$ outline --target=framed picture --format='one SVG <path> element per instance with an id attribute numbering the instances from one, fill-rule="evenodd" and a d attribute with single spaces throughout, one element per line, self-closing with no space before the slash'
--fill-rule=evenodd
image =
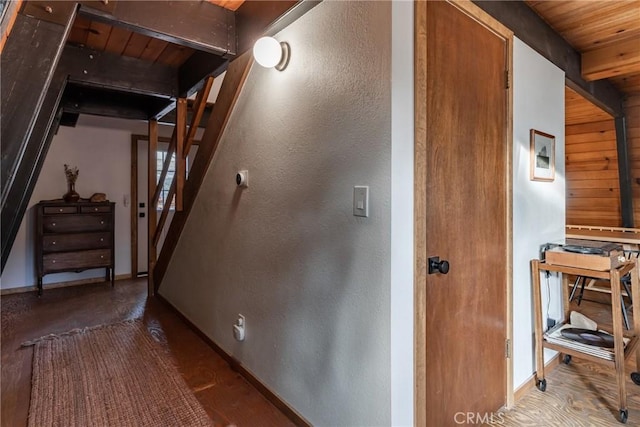
<path id="1" fill-rule="evenodd" d="M 530 172 L 530 179 L 536 181 L 554 181 L 555 177 L 555 136 L 533 129 L 530 130 L 530 157 L 531 161 Z"/>

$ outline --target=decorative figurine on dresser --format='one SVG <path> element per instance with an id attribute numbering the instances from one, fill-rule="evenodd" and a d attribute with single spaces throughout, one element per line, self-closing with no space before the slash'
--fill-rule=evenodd
<path id="1" fill-rule="evenodd" d="M 113 287 L 115 276 L 114 230 L 115 222 L 115 203 L 107 201 L 103 193 L 97 193 L 90 199 L 82 199 L 78 196 L 67 202 L 68 197 L 49 201 L 42 201 L 36 205 L 36 263 L 38 295 L 42 295 L 43 287 L 43 276 L 50 273 L 71 272 L 80 272 L 88 269 L 99 268 L 106 268 L 106 281 L 110 281 Z M 76 167 L 71 177 L 74 184 L 78 174 Z M 69 169 L 65 164 L 65 172 L 70 183 Z M 73 190 L 70 184 L 69 191 Z"/>

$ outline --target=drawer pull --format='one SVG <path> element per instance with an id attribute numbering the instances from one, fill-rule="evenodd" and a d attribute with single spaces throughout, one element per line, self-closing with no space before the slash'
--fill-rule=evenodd
<path id="1" fill-rule="evenodd" d="M 103 242 L 104 240 L 104 238 L 100 238 L 100 242 Z"/>
<path id="2" fill-rule="evenodd" d="M 56 260 L 52 260 L 52 263 L 55 264 L 56 262 Z"/>
<path id="3" fill-rule="evenodd" d="M 104 255 L 101 255 L 100 258 L 103 259 L 104 257 Z"/>
<path id="4" fill-rule="evenodd" d="M 55 221 L 53 224 L 52 222 L 52 226 L 56 226 L 56 225 Z"/>
<path id="5" fill-rule="evenodd" d="M 104 223 L 104 221 L 101 221 L 100 224 L 103 225 Z"/>
<path id="6" fill-rule="evenodd" d="M 96 211 L 97 213 L 98 209 L 97 207 L 93 209 L 95 210 L 93 211 Z"/>
<path id="7" fill-rule="evenodd" d="M 59 212 L 63 212 L 63 209 L 61 208 L 60 207 Z"/>
<path id="8" fill-rule="evenodd" d="M 56 241 L 54 241 L 53 240 L 52 245 L 56 245 Z"/>

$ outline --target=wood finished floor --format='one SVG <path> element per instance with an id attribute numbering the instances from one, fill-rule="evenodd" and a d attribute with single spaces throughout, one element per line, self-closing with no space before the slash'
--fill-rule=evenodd
<path id="1" fill-rule="evenodd" d="M 17 427 L 26 425 L 30 396 L 33 347 L 20 348 L 22 342 L 48 334 L 64 332 L 74 328 L 111 323 L 123 320 L 141 317 L 152 335 L 170 350 L 183 377 L 211 418 L 216 426 L 292 426 L 291 421 L 268 401 L 200 338 L 168 307 L 156 299 L 146 297 L 146 279 L 117 281 L 114 289 L 104 283 L 45 290 L 42 297 L 38 298 L 35 293 L 18 294 L 3 296 L 0 301 L 1 323 L 1 421 L 3 427 Z"/>
<path id="2" fill-rule="evenodd" d="M 560 427 L 581 426 L 623 426 L 618 420 L 618 394 L 614 369 L 574 357 L 569 365 L 561 364 L 550 372 L 546 372 L 547 388 L 544 393 L 534 387 L 511 409 L 494 418 L 493 425 L 510 426 L 556 426 Z M 637 371 L 635 355 L 627 360 L 625 372 L 629 416 L 627 426 L 640 426 L 640 387 L 630 380 L 629 373 Z M 579 308 L 573 301 L 571 309 L 579 312 L 598 322 L 599 326 L 608 328 L 612 326 L 610 305 L 595 302 L 583 301 Z M 604 302 L 609 302 L 609 295 L 589 292 L 584 297 Z"/>

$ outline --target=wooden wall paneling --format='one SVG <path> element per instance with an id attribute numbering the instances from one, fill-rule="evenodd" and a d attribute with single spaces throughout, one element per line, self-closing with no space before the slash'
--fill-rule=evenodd
<path id="1" fill-rule="evenodd" d="M 614 120 L 606 113 L 589 102 L 571 89 L 566 88 L 566 122 L 565 135 L 566 175 L 566 220 L 568 224 L 612 226 L 622 226 L 618 158 Z"/>
<path id="2" fill-rule="evenodd" d="M 631 183 L 634 205 L 634 222 L 636 225 L 640 224 L 640 94 L 627 98 L 625 105 L 627 122 L 627 131 L 630 160 L 630 167 Z"/>

